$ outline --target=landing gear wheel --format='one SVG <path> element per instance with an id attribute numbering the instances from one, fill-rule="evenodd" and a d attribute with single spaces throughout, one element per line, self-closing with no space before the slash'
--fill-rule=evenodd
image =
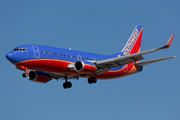
<path id="1" fill-rule="evenodd" d="M 95 83 L 97 82 L 97 78 L 96 77 L 92 77 L 92 82 Z"/>
<path id="2" fill-rule="evenodd" d="M 89 84 L 96 83 L 97 82 L 97 78 L 95 77 L 90 77 L 89 79 L 88 77 L 88 82 Z"/>
<path id="3" fill-rule="evenodd" d="M 63 83 L 63 85 L 64 89 L 71 88 L 72 87 L 72 83 L 70 82 L 67 82 Z"/>
<path id="4" fill-rule="evenodd" d="M 72 86 L 72 83 L 71 82 L 67 82 L 68 89 L 69 88 L 73 87 Z"/>
<path id="5" fill-rule="evenodd" d="M 67 82 L 63 83 L 64 90 L 65 89 L 67 89 Z"/>
<path id="6" fill-rule="evenodd" d="M 91 78 L 88 78 L 88 83 L 90 84 L 94 83 L 93 82 Z"/>
<path id="7" fill-rule="evenodd" d="M 22 76 L 23 78 L 24 76 L 24 78 L 28 76 L 27 73 L 23 73 Z"/>

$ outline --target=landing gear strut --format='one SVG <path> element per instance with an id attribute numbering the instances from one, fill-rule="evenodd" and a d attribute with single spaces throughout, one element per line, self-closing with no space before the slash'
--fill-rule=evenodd
<path id="1" fill-rule="evenodd" d="M 90 77 L 89 79 L 88 77 L 88 82 L 89 84 L 96 83 L 97 82 L 97 78 L 95 77 Z"/>

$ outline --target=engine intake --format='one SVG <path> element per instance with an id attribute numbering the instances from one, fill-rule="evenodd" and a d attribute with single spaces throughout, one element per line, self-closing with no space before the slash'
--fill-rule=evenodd
<path id="1" fill-rule="evenodd" d="M 77 61 L 75 64 L 75 68 L 77 72 L 81 72 L 84 68 L 84 62 L 80 61 Z"/>
<path id="2" fill-rule="evenodd" d="M 32 81 L 36 80 L 38 75 L 37 74 L 35 71 L 30 71 L 28 75 L 28 79 Z"/>
<path id="3" fill-rule="evenodd" d="M 95 73 L 97 68 L 96 67 L 94 64 L 88 61 L 78 61 L 74 64 L 76 65 L 74 66 L 76 71 L 84 74 L 90 74 Z"/>

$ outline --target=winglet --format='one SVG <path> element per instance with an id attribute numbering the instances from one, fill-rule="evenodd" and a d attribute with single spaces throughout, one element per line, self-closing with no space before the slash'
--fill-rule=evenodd
<path id="1" fill-rule="evenodd" d="M 165 46 L 161 47 L 161 49 L 165 49 L 170 47 L 174 36 L 174 33 L 173 33 Z"/>

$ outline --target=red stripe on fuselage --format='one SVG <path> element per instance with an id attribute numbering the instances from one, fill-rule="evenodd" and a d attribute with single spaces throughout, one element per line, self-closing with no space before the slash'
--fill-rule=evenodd
<path id="1" fill-rule="evenodd" d="M 81 77 L 82 74 L 78 72 L 69 69 L 66 67 L 70 64 L 72 64 L 72 62 L 58 60 L 44 59 L 37 59 L 33 60 L 29 60 L 14 64 L 17 66 L 22 65 L 28 68 L 29 69 L 40 71 L 48 72 L 53 73 L 59 74 L 62 75 L 67 75 Z M 98 80 L 99 79 L 110 79 L 122 77 L 136 73 L 137 69 L 138 70 L 135 66 L 134 63 L 131 63 L 127 65 L 122 69 L 117 71 L 109 71 L 105 73 L 99 75 L 95 75 L 95 73 L 91 76 L 96 76 Z M 90 77 L 90 75 L 89 75 L 85 76 L 82 76 L 86 78 Z"/>
<path id="2" fill-rule="evenodd" d="M 22 65 L 28 68 L 29 69 L 40 71 L 55 73 L 60 74 L 66 75 L 70 75 L 69 73 L 70 71 L 72 75 L 73 74 L 76 73 L 77 76 L 77 73 L 77 72 L 67 69 L 67 66 L 70 64 L 72 64 L 72 62 L 63 61 L 59 60 L 45 59 L 38 59 L 34 60 L 29 60 L 14 64 L 17 66 Z"/>

